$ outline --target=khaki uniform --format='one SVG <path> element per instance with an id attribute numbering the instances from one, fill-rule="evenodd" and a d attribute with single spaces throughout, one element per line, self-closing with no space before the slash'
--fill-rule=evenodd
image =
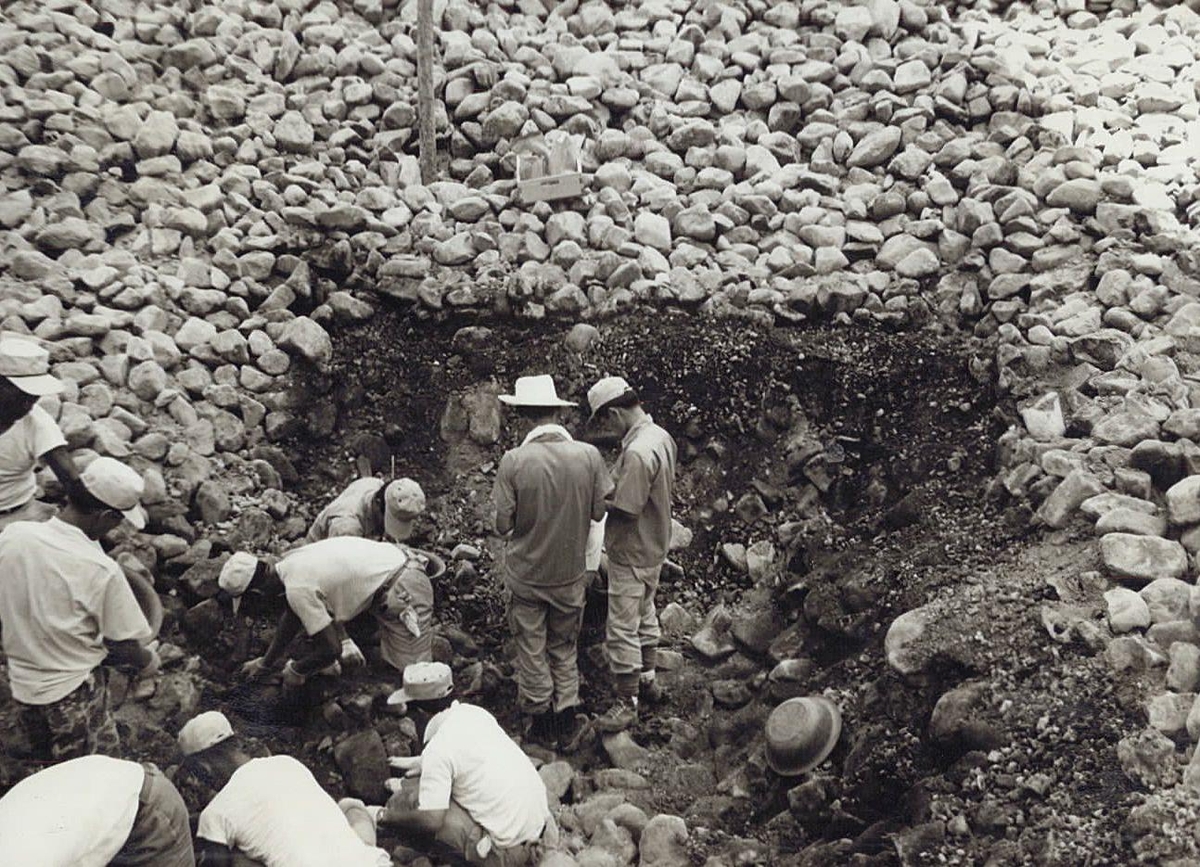
<path id="1" fill-rule="evenodd" d="M 609 511 L 604 539 L 609 561 L 608 578 L 609 608 L 606 639 L 612 670 L 621 694 L 637 695 L 637 673 L 653 670 L 660 633 L 655 601 L 660 572 L 667 558 L 671 532 L 671 504 L 675 479 L 677 448 L 671 436 L 647 416 L 627 432 L 622 444 L 622 451 L 614 472 L 615 487 L 607 500 L 616 511 Z"/>
<path id="2" fill-rule="evenodd" d="M 518 700 L 522 710 L 530 714 L 570 708 L 579 704 L 578 644 L 586 585 L 586 553 L 591 522 L 603 518 L 604 502 L 610 483 L 603 460 L 595 446 L 574 441 L 563 427 L 547 425 L 532 430 L 521 446 L 504 454 L 498 469 L 493 493 L 499 530 L 512 532 L 505 551 L 504 574 L 511 597 L 507 616 L 517 649 Z"/>

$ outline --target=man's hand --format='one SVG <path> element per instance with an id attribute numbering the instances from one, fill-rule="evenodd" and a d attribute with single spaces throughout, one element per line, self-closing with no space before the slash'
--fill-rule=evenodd
<path id="1" fill-rule="evenodd" d="M 397 756 L 388 758 L 388 764 L 392 769 L 404 771 L 406 777 L 418 776 L 421 772 L 421 756 L 415 756 L 409 757 Z"/>
<path id="2" fill-rule="evenodd" d="M 142 679 L 151 679 L 161 671 L 162 662 L 158 652 L 158 646 L 159 642 L 156 640 L 147 645 L 145 649 L 149 655 L 149 659 L 143 667 L 138 671 L 138 677 Z"/>
<path id="3" fill-rule="evenodd" d="M 366 659 L 363 653 L 356 643 L 350 638 L 345 638 L 341 643 L 341 649 L 340 660 L 343 665 L 353 667 L 366 665 Z"/>
<path id="4" fill-rule="evenodd" d="M 267 672 L 265 657 L 261 656 L 248 661 L 241 666 L 240 672 L 243 677 L 253 680 L 258 678 Z"/>

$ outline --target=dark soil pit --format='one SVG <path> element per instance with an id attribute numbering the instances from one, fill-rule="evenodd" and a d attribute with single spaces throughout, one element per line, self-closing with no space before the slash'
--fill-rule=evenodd
<path id="1" fill-rule="evenodd" d="M 472 577 L 449 573 L 437 588 L 437 614 L 445 632 L 462 629 L 478 646 L 451 655 L 460 678 L 511 732 L 520 728 L 504 642 L 503 598 L 488 531 L 491 472 L 515 433 L 502 425 L 497 442 L 454 443 L 441 435 L 448 402 L 494 382 L 505 391 L 523 373 L 553 372 L 561 394 L 582 402 L 590 382 L 612 372 L 637 385 L 650 412 L 677 438 L 682 456 L 675 514 L 695 534 L 690 546 L 673 554 L 684 575 L 661 585 L 660 606 L 677 601 L 699 620 L 720 603 L 744 620 L 761 614 L 771 631 L 766 643 L 738 641 L 734 657 L 716 665 L 699 658 L 686 632 L 664 643 L 680 664 L 664 675 L 669 701 L 644 713 L 632 736 L 652 752 L 637 804 L 687 817 L 697 854 L 737 850 L 746 863 L 899 863 L 899 851 L 944 863 L 1008 863 L 1042 851 L 1070 852 L 1082 859 L 1048 863 L 1103 863 L 1121 851 L 1120 804 L 1131 789 L 1115 760 L 1115 740 L 1135 723 L 1107 686 L 1103 663 L 1078 646 L 1052 646 L 1037 618 L 1049 574 L 1068 572 L 1081 544 L 1067 537 L 1049 544 L 1027 536 L 1022 515 L 1005 513 L 986 498 L 999 419 L 994 396 L 971 375 L 970 357 L 960 342 L 930 336 L 817 328 L 773 331 L 663 311 L 635 313 L 601 326 L 601 338 L 583 354 L 567 348 L 560 323 L 496 324 L 490 333 L 458 331 L 464 323 L 419 321 L 383 310 L 368 325 L 334 334 L 337 352 L 331 373 L 296 377 L 293 406 L 301 428 L 283 446 L 296 465 L 308 518 L 353 476 L 356 454 L 419 480 L 431 498 L 418 543 L 445 556 L 460 541 L 482 549 Z M 378 704 L 400 677 L 380 668 L 348 675 L 303 712 L 241 696 L 225 673 L 240 661 L 222 659 L 205 673 L 219 685 L 200 702 L 236 713 L 244 729 L 270 749 L 298 754 L 331 791 L 341 791 L 331 745 L 372 718 L 389 748 L 403 748 L 412 733 Z M 808 777 L 781 779 L 765 769 L 761 744 L 761 722 L 776 702 L 766 685 L 776 639 L 812 666 L 804 691 L 831 697 L 843 708 L 843 738 L 828 762 Z M 901 679 L 883 660 L 882 638 L 894 616 L 936 598 L 948 599 L 960 628 L 956 644 L 918 679 Z M 933 705 L 949 688 L 984 680 L 986 716 L 1003 736 L 999 747 L 964 751 L 928 737 Z M 756 583 L 725 549 L 764 540 L 775 544 L 783 569 Z M 581 655 L 590 708 L 603 709 L 609 697 L 603 658 L 594 645 Z M 609 766 L 598 740 L 569 758 L 584 772 Z M 259 653 L 275 617 L 262 611 L 247 653 Z M 728 690 L 714 697 L 717 682 L 744 682 L 746 704 Z M 167 766 L 174 757 L 157 741 L 150 757 Z"/>

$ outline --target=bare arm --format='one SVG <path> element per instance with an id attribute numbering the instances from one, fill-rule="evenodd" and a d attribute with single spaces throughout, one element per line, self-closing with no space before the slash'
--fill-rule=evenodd
<path id="1" fill-rule="evenodd" d="M 288 647 L 303 629 L 300 619 L 288 607 L 281 617 L 271 644 L 263 658 L 263 664 L 268 668 L 274 668 L 279 664 Z"/>
<path id="2" fill-rule="evenodd" d="M 63 487 L 70 491 L 77 482 L 79 475 L 73 459 L 66 446 L 59 446 L 44 454 L 43 458 Z"/>
<path id="3" fill-rule="evenodd" d="M 130 668 L 140 670 L 149 665 L 153 658 L 153 653 L 136 640 L 130 639 L 117 641 L 105 640 L 105 645 L 109 653 L 102 663 L 108 666 Z"/>
<path id="4" fill-rule="evenodd" d="M 448 813 L 447 809 L 435 810 L 421 810 L 413 808 L 404 810 L 389 809 L 381 820 L 404 831 L 430 838 L 434 838 L 442 828 Z"/>
<path id="5" fill-rule="evenodd" d="M 308 676 L 338 660 L 341 652 L 341 634 L 338 624 L 333 623 L 313 636 L 315 647 L 313 651 L 305 656 L 296 660 L 293 666 L 298 674 Z"/>
<path id="6" fill-rule="evenodd" d="M 206 840 L 202 838 L 197 838 L 195 842 L 196 867 L 234 867 L 234 852 L 229 847 Z"/>

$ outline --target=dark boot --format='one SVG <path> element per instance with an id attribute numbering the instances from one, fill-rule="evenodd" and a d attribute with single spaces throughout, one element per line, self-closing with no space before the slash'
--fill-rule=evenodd
<path id="1" fill-rule="evenodd" d="M 578 705 L 559 711 L 556 715 L 557 737 L 560 750 L 567 752 L 573 752 L 577 749 L 587 723 L 587 716 L 579 712 Z"/>
<path id="2" fill-rule="evenodd" d="M 558 747 L 558 733 L 557 716 L 551 710 L 533 715 L 531 724 L 526 737 L 528 741 L 553 750 Z"/>

